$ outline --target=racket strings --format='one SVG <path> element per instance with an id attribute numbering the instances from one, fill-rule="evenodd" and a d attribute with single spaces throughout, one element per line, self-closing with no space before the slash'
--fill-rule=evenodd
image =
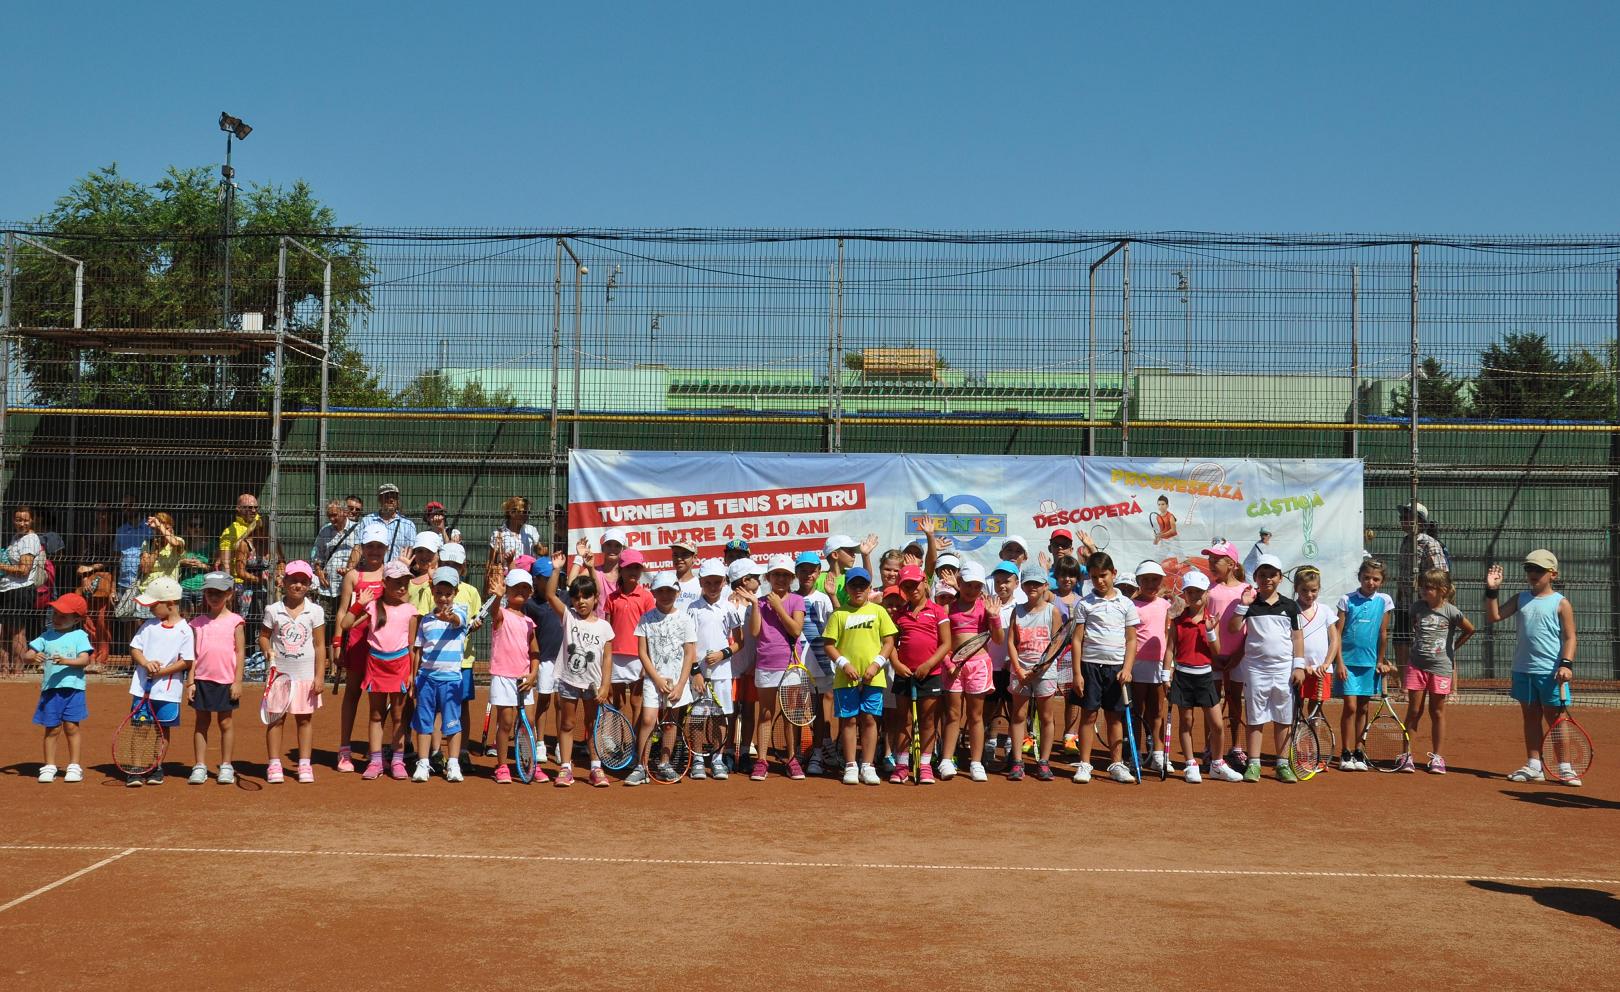
<path id="1" fill-rule="evenodd" d="M 514 744 L 514 749 L 519 775 L 525 782 L 532 778 L 536 762 L 535 744 L 532 732 L 524 725 L 520 723 L 516 730 Z"/>
<path id="2" fill-rule="evenodd" d="M 1592 742 L 1585 732 L 1572 721 L 1560 718 L 1546 734 L 1543 743 L 1542 754 L 1548 776 L 1559 779 L 1583 776 L 1591 766 L 1593 755 Z"/>
<path id="3" fill-rule="evenodd" d="M 115 737 L 114 748 L 114 764 L 126 775 L 141 774 L 152 770 L 161 760 L 164 742 L 158 725 L 154 719 L 140 719 L 127 722 Z"/>
<path id="4" fill-rule="evenodd" d="M 593 733 L 593 740 L 598 757 L 606 766 L 615 770 L 624 768 L 632 761 L 636 752 L 635 732 L 626 718 L 616 711 L 604 710 L 597 720 Z"/>
<path id="5" fill-rule="evenodd" d="M 807 672 L 801 668 L 794 668 L 783 680 L 778 691 L 778 697 L 782 712 L 790 722 L 798 726 L 803 726 L 812 722 L 815 714 L 813 687 L 810 683 Z"/>
<path id="6" fill-rule="evenodd" d="M 1409 752 L 1408 737 L 1404 728 L 1392 714 L 1384 713 L 1375 718 L 1368 726 L 1363 748 L 1370 762 L 1380 770 L 1393 771 L 1400 763 L 1401 758 Z"/>

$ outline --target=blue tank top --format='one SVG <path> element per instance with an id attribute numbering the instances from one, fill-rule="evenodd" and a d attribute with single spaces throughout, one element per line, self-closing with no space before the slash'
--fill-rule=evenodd
<path id="1" fill-rule="evenodd" d="M 1540 598 L 1528 591 L 1518 593 L 1516 618 L 1517 622 L 1517 635 L 1512 672 L 1545 675 L 1555 672 L 1562 648 L 1562 629 L 1558 610 L 1565 597 L 1556 592 Z"/>
<path id="2" fill-rule="evenodd" d="M 1394 609 L 1393 600 L 1384 592 L 1375 592 L 1371 597 L 1363 596 L 1357 588 L 1343 597 L 1337 608 L 1343 619 L 1342 654 L 1345 666 L 1355 668 L 1373 668 L 1377 662 L 1385 614 Z"/>

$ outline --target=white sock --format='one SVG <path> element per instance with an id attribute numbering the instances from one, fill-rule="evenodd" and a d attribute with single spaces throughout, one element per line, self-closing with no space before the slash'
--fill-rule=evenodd
<path id="1" fill-rule="evenodd" d="M 1538 772 L 1543 770 L 1543 764 L 1541 759 L 1537 758 L 1531 758 L 1526 762 L 1526 767 L 1533 771 L 1537 771 Z"/>
<path id="2" fill-rule="evenodd" d="M 924 752 L 920 758 L 920 764 L 923 766 L 931 766 L 932 757 L 932 753 Z"/>

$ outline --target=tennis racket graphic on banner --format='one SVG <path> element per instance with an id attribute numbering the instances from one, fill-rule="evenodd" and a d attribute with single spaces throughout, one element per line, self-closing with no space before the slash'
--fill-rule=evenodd
<path id="1" fill-rule="evenodd" d="M 1215 487 L 1224 484 L 1226 477 L 1224 468 L 1219 464 L 1211 462 L 1197 463 L 1189 470 L 1188 477 L 1190 482 Z M 1198 491 L 1200 487 L 1196 485 L 1188 501 L 1185 523 L 1190 525 L 1195 521 L 1198 508 L 1201 500 L 1209 498 Z"/>
<path id="2" fill-rule="evenodd" d="M 634 727 L 623 713 L 609 703 L 603 703 L 598 706 L 596 718 L 593 725 L 591 743 L 599 761 L 611 771 L 623 771 L 636 759 L 637 749 Z"/>
<path id="3" fill-rule="evenodd" d="M 1594 755 L 1593 743 L 1588 733 L 1569 714 L 1570 691 L 1568 683 L 1559 683 L 1558 716 L 1544 736 L 1541 751 L 1547 779 L 1570 785 L 1581 785 L 1581 779 L 1590 768 Z"/>
<path id="4" fill-rule="evenodd" d="M 1409 732 L 1396 714 L 1387 692 L 1387 676 L 1381 672 L 1377 675 L 1379 688 L 1379 702 L 1361 737 L 1361 749 L 1376 770 L 1386 772 L 1395 772 L 1401 767 L 1403 760 L 1409 758 L 1410 748 Z"/>
<path id="5" fill-rule="evenodd" d="M 160 766 L 167 744 L 148 692 L 131 710 L 115 733 L 112 751 L 113 762 L 120 772 L 132 779 L 149 774 Z"/>
<path id="6" fill-rule="evenodd" d="M 513 746 L 517 773 L 520 780 L 526 784 L 533 780 L 537 764 L 536 738 L 535 731 L 523 699 L 520 694 L 514 730 Z"/>
<path id="7" fill-rule="evenodd" d="M 261 698 L 260 713 L 261 722 L 267 727 L 278 725 L 284 718 L 290 708 L 292 680 L 287 674 L 281 672 L 272 664 L 267 674 L 266 688 Z"/>
<path id="8" fill-rule="evenodd" d="M 1095 524 L 1088 528 L 1087 533 L 1097 550 L 1105 550 L 1109 545 L 1111 537 L 1109 529 L 1105 524 Z"/>

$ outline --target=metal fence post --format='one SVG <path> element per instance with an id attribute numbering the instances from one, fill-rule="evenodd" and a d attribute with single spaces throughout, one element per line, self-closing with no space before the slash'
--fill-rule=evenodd
<path id="1" fill-rule="evenodd" d="M 547 536 L 548 544 L 556 533 L 556 510 L 558 491 L 559 426 L 558 409 L 560 397 L 561 311 L 562 245 L 560 239 L 556 246 L 554 285 L 554 304 L 550 385 L 549 443 L 547 485 L 547 518 L 550 529 Z"/>
<path id="2" fill-rule="evenodd" d="M 280 481 L 282 396 L 284 376 L 284 350 L 286 327 L 286 297 L 287 237 L 281 237 L 278 242 L 274 366 L 272 382 L 272 400 L 270 418 L 270 451 L 269 496 L 266 516 L 271 558 L 270 590 L 273 598 L 279 585 L 274 563 L 283 559 L 278 539 Z"/>
<path id="3" fill-rule="evenodd" d="M 1359 265 L 1352 264 L 1351 270 L 1350 307 L 1350 375 L 1351 393 L 1349 421 L 1352 426 L 1350 433 L 1350 458 L 1359 458 L 1359 431 L 1355 428 L 1359 423 L 1360 414 L 1359 345 L 1359 278 L 1360 274 Z"/>
<path id="4" fill-rule="evenodd" d="M 323 265 L 322 327 L 322 343 L 319 408 L 321 414 L 318 425 L 317 456 L 317 497 L 316 512 L 317 518 L 324 513 L 328 496 L 327 469 L 330 400 L 330 341 L 332 266 L 330 260 L 324 260 Z"/>
<path id="5" fill-rule="evenodd" d="M 1122 253 L 1122 359 L 1120 420 L 1121 428 L 1121 441 L 1120 452 L 1122 456 L 1128 456 L 1129 450 L 1132 356 L 1131 292 L 1130 277 L 1130 242 L 1125 241 Z"/>
<path id="6" fill-rule="evenodd" d="M 6 448 L 9 401 L 10 358 L 12 322 L 12 310 L 15 252 L 15 234 L 7 232 L 4 239 L 4 273 L 3 284 L 0 288 L 0 499 L 3 499 L 7 480 L 8 453 Z"/>
<path id="7" fill-rule="evenodd" d="M 1611 654 L 1611 678 L 1620 679 L 1620 638 L 1612 625 L 1620 624 L 1620 551 L 1615 536 L 1620 525 L 1620 477 L 1610 475 L 1609 566 L 1607 570 L 1611 603 L 1611 628 L 1609 635 Z M 1614 394 L 1610 400 L 1610 441 L 1609 464 L 1611 469 L 1620 466 L 1620 266 L 1615 269 L 1615 319 L 1613 353 L 1609 358 Z"/>
<path id="8" fill-rule="evenodd" d="M 1418 501 L 1419 473 L 1419 396 L 1420 348 L 1419 315 L 1420 291 L 1419 282 L 1420 247 L 1418 242 L 1412 242 L 1410 248 L 1409 420 L 1409 455 L 1410 459 L 1409 500 L 1412 505 L 1414 523 L 1416 519 L 1415 507 Z M 1408 595 L 1416 592 L 1420 557 L 1415 527 L 1409 559 L 1406 565 L 1408 572 Z"/>
<path id="9" fill-rule="evenodd" d="M 844 263 L 845 241 L 841 236 L 837 241 L 837 254 L 834 285 L 835 299 L 834 320 L 835 350 L 838 357 L 836 373 L 833 378 L 830 409 L 831 421 L 831 449 L 835 454 L 842 451 L 843 386 L 842 377 L 842 360 L 844 336 L 843 320 L 844 302 Z"/>

